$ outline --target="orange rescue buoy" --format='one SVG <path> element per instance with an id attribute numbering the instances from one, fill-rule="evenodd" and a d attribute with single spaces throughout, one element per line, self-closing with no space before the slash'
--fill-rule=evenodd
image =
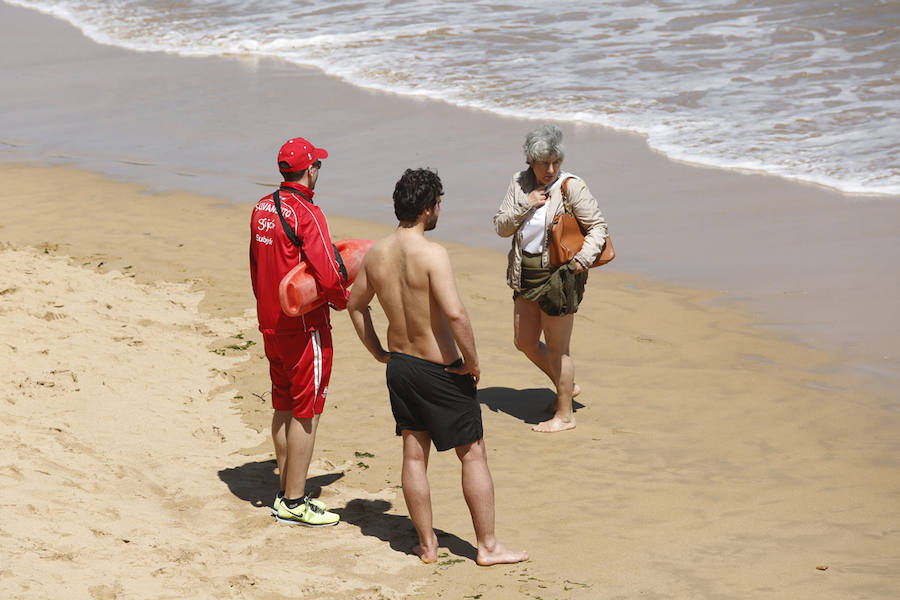
<path id="1" fill-rule="evenodd" d="M 319 290 L 312 275 L 306 273 L 306 263 L 302 261 L 284 276 L 279 285 L 279 298 L 283 312 L 289 316 L 299 316 L 325 303 L 324 295 L 320 294 Z M 348 274 L 349 279 L 348 285 L 355 281 L 364 256 L 374 242 L 370 240 L 358 239 L 347 239 L 335 242 Z"/>

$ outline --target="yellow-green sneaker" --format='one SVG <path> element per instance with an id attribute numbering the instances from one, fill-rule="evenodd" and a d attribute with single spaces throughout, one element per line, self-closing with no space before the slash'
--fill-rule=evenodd
<path id="1" fill-rule="evenodd" d="M 283 498 L 283 492 L 278 492 L 273 502 L 271 509 L 271 513 L 273 517 L 277 517 L 278 512 L 278 508 Z"/>
<path id="2" fill-rule="evenodd" d="M 295 508 L 290 508 L 283 499 L 278 503 L 276 518 L 279 522 L 304 525 L 312 527 L 320 527 L 336 525 L 341 518 L 337 514 L 326 510 L 311 500 L 306 496 Z"/>
<path id="3" fill-rule="evenodd" d="M 271 513 L 273 517 L 277 517 L 278 513 L 278 506 L 282 501 L 284 496 L 284 492 L 279 491 L 276 496 L 273 502 L 271 509 Z M 319 500 L 310 498 L 309 502 L 323 509 L 326 509 L 326 504 Z"/>

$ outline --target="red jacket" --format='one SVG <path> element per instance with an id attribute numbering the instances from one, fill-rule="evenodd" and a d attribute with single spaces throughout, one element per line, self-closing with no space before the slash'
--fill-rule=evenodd
<path id="1" fill-rule="evenodd" d="M 298 183 L 282 182 L 279 192 L 283 215 L 302 243 L 302 250 L 293 245 L 285 234 L 271 194 L 261 199 L 254 208 L 251 221 L 250 265 L 252 287 L 257 300 L 257 313 L 260 331 L 264 333 L 288 333 L 330 328 L 329 304 L 338 309 L 345 309 L 349 293 L 347 283 L 340 274 L 326 220 L 321 210 L 312 202 L 313 191 Z M 302 259 L 307 265 L 307 273 L 311 274 L 324 294 L 328 303 L 303 315 L 291 317 L 283 313 L 278 296 L 279 283 Z M 303 199 L 301 193 L 308 199 Z"/>

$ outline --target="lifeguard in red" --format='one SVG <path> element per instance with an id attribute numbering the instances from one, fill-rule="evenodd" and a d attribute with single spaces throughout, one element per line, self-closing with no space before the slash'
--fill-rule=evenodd
<path id="1" fill-rule="evenodd" d="M 272 385 L 272 406 L 277 411 L 292 411 L 294 418 L 307 419 L 322 412 L 330 379 L 333 354 L 329 305 L 339 309 L 345 309 L 349 291 L 335 256 L 326 220 L 321 210 L 313 201 L 314 191 L 301 183 L 285 180 L 278 190 L 284 220 L 294 231 L 303 245 L 297 248 L 286 235 L 271 194 L 261 199 L 254 208 L 251 221 L 250 265 L 252 285 L 256 297 L 259 328 L 263 335 L 266 356 L 269 360 Z M 291 317 L 283 313 L 278 296 L 279 283 L 302 259 L 307 265 L 307 272 L 311 274 L 329 302 L 298 317 Z M 302 160 L 307 169 L 327 156 L 327 152 L 310 147 L 314 151 L 326 154 L 319 157 L 312 152 Z M 282 149 L 278 160 L 296 168 L 296 162 L 282 161 L 290 143 Z"/>
<path id="2" fill-rule="evenodd" d="M 307 477 L 318 425 L 325 404 L 333 357 L 329 306 L 341 309 L 346 307 L 348 295 L 346 271 L 336 258 L 327 223 L 321 210 L 314 204 L 313 197 L 323 159 L 328 158 L 328 152 L 299 137 L 288 140 L 279 150 L 277 164 L 284 181 L 276 192 L 261 199 L 254 208 L 251 218 L 250 266 L 252 286 L 257 302 L 257 316 L 270 368 L 273 414 L 271 431 L 279 475 L 279 488 L 272 503 L 271 512 L 278 522 L 320 527 L 338 524 L 340 515 L 327 510 L 322 500 L 310 498 L 306 490 Z M 279 284 L 302 260 L 306 266 L 306 272 L 312 276 L 327 303 L 299 316 L 289 316 L 282 311 L 279 295 Z"/>

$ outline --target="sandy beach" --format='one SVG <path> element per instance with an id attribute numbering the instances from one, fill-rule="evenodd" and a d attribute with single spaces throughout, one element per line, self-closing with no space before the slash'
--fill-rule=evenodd
<path id="1" fill-rule="evenodd" d="M 251 204 L 278 180 L 272 165 L 272 149 L 292 135 L 303 135 L 331 152 L 321 190 L 329 196 L 330 214 L 393 224 L 389 195 L 398 176 L 407 167 L 430 166 L 438 170 L 457 209 L 443 216 L 441 238 L 505 253 L 509 243 L 495 235 L 490 223 L 512 174 L 524 166 L 520 148 L 525 134 L 540 122 L 498 116 L 437 101 L 360 89 L 311 69 L 280 61 L 237 56 L 226 59 L 131 51 L 95 43 L 64 21 L 0 3 L 0 119 L 0 161 L 76 166 L 163 191 L 187 190 L 241 204 Z M 683 165 L 649 149 L 642 137 L 582 123 L 563 125 L 568 149 L 565 168 L 585 178 L 609 220 L 619 254 L 609 271 L 644 275 L 658 281 L 724 292 L 720 298 L 755 313 L 757 327 L 844 355 L 841 367 L 900 386 L 900 324 L 895 307 L 900 305 L 900 275 L 893 257 L 900 253 L 900 198 L 852 196 L 771 176 Z"/>
<path id="2" fill-rule="evenodd" d="M 511 173 L 522 165 L 518 149 L 531 122 L 363 90 L 274 61 L 191 59 L 98 46 L 63 22 L 0 2 L 0 274 L 0 596 L 7 598 L 501 599 L 692 598 L 888 599 L 897 596 L 900 567 L 900 415 L 897 397 L 900 281 L 892 258 L 900 248 L 897 198 L 855 198 L 782 179 L 676 164 L 647 149 L 640 138 L 587 126 L 568 129 L 569 167 L 585 176 L 602 199 L 620 257 L 608 267 L 592 270 L 571 347 L 582 392 L 576 401 L 577 429 L 556 436 L 531 433 L 553 395 L 549 381 L 512 347 L 512 296 L 504 281 L 506 241 L 493 236 L 489 222 Z M 453 453 L 432 454 L 430 473 L 441 552 L 437 565 L 424 565 L 408 551 L 417 540 L 400 490 L 400 440 L 395 437 L 382 369 L 360 345 L 345 314 L 334 314 L 335 366 L 310 473 L 310 489 L 343 517 L 339 527 L 317 530 L 279 525 L 269 514 L 278 479 L 270 437 L 269 381 L 249 283 L 247 250 L 251 204 L 278 181 L 272 162 L 280 140 L 302 132 L 331 151 L 316 191 L 335 238 L 378 238 L 390 231 L 392 184 L 406 166 L 435 165 L 448 187 L 437 231 L 428 235 L 446 244 L 475 333 L 483 370 L 479 393 L 496 494 L 498 535 L 508 546 L 529 550 L 529 563 L 488 568 L 475 566 L 474 532 L 459 487 L 459 465 Z M 295 116 L 287 133 L 273 83 L 287 94 L 306 95 L 311 113 Z"/>
<path id="3" fill-rule="evenodd" d="M 70 168 L 0 167 L 4 283 L 0 288 L 3 495 L 0 594 L 12 598 L 287 598 L 622 598 L 635 596 L 685 598 L 892 598 L 900 559 L 898 536 L 897 412 L 884 408 L 887 397 L 832 369 L 838 357 L 759 333 L 746 314 L 712 303 L 708 294 L 599 270 L 589 280 L 586 304 L 577 317 L 573 351 L 583 392 L 577 402 L 578 429 L 561 436 L 530 433 L 552 395 L 547 381 L 512 348 L 510 296 L 502 282 L 504 255 L 448 243 L 460 288 L 473 320 L 483 366 L 479 395 L 497 493 L 498 533 L 510 544 L 530 551 L 530 563 L 486 569 L 474 565 L 473 533 L 458 485 L 458 464 L 452 453 L 434 456 L 431 477 L 442 550 L 439 564 L 426 567 L 407 551 L 416 539 L 399 490 L 399 448 L 383 384 L 383 370 L 363 350 L 344 315 L 335 315 L 335 373 L 311 471 L 311 487 L 343 516 L 343 524 L 324 531 L 275 524 L 268 507 L 277 481 L 268 432 L 268 382 L 246 272 L 247 208 L 184 194 L 149 195 L 140 187 Z M 332 217 L 334 237 L 379 237 L 384 226 Z M 65 198 L 44 183 L 65 181 Z M 38 218 L 34 206 L 66 219 Z"/>

